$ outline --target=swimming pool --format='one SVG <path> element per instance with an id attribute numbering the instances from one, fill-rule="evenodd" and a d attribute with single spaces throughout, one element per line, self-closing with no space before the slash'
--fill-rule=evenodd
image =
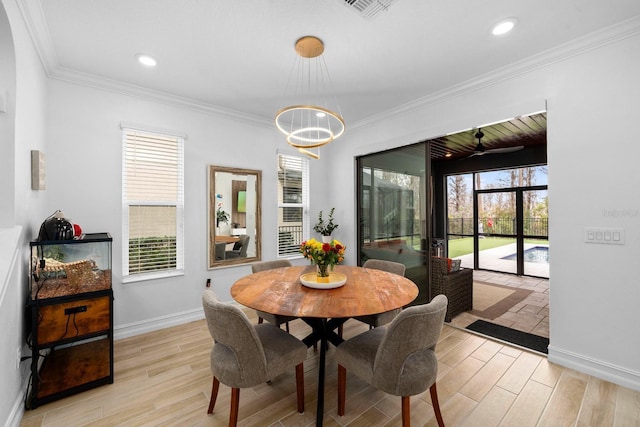
<path id="1" fill-rule="evenodd" d="M 548 246 L 535 246 L 524 251 L 524 261 L 527 262 L 546 264 L 550 263 L 549 262 L 549 250 Z M 500 259 L 511 260 L 516 260 L 517 255 L 516 253 L 503 257 Z"/>

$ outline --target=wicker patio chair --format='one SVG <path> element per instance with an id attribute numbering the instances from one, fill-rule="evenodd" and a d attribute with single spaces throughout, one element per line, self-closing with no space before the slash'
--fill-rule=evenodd
<path id="1" fill-rule="evenodd" d="M 447 311 L 445 317 L 445 322 L 451 322 L 452 318 L 458 314 L 473 309 L 473 269 L 462 268 L 458 271 L 454 272 L 448 272 L 448 263 L 446 258 L 432 257 L 431 266 L 432 266 L 431 289 L 432 298 L 440 294 L 444 294 L 448 300 Z"/>

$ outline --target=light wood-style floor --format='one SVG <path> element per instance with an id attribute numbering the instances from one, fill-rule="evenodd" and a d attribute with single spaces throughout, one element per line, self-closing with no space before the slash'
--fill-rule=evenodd
<path id="1" fill-rule="evenodd" d="M 437 348 L 439 367 L 437 387 L 444 420 L 447 426 L 487 427 L 492 426 L 640 426 L 640 393 L 549 363 L 545 357 L 495 342 L 445 324 Z M 206 415 L 212 379 L 209 367 L 209 355 L 212 343 L 204 320 L 117 341 L 115 345 L 115 382 L 26 412 L 20 426 L 226 426 L 228 422 L 230 393 L 226 386 L 221 386 L 214 414 Z M 294 369 L 266 384 L 240 391 L 240 426 L 313 426 L 315 422 L 318 354 L 310 347 L 305 365 L 306 412 L 301 415 L 296 412 Z M 328 352 L 324 426 L 400 426 L 400 398 L 377 391 L 349 373 L 347 380 L 347 406 L 344 418 L 337 415 L 337 368 L 332 347 Z M 436 426 L 430 399 L 427 393 L 411 398 L 412 426 Z M 345 323 L 345 339 L 366 330 L 366 326 L 354 320 Z M 310 330 L 301 320 L 291 322 L 291 333 L 302 338 Z M 246 312 L 255 321 L 255 312 Z"/>

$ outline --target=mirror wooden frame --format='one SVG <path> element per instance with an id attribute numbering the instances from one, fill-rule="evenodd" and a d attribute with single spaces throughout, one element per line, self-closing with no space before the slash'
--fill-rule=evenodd
<path id="1" fill-rule="evenodd" d="M 234 265 L 250 263 L 261 260 L 261 171 L 248 169 L 208 165 L 208 253 L 207 260 L 209 269 Z M 226 259 L 226 256 L 221 258 L 219 253 L 216 258 L 216 238 L 221 243 L 231 244 L 235 238 L 231 235 L 218 235 L 219 230 L 217 226 L 217 210 L 220 205 L 223 211 L 230 213 L 229 223 L 237 223 L 245 227 L 236 227 L 253 238 L 256 249 L 245 257 Z M 255 199 L 250 190 L 247 186 L 247 177 L 255 177 Z M 238 194 L 244 191 L 240 203 L 245 205 L 245 212 L 238 212 Z M 216 186 L 216 174 L 229 174 L 226 180 L 222 180 L 220 175 Z M 252 212 L 251 206 L 255 206 L 255 212 Z M 225 254 L 229 251 L 225 249 Z"/>

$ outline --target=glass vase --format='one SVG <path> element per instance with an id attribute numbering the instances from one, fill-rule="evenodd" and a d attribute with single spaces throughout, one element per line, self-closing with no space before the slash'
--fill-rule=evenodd
<path id="1" fill-rule="evenodd" d="M 329 283 L 329 266 L 327 265 L 322 265 L 318 264 L 317 267 L 317 277 L 316 279 L 318 283 Z"/>

